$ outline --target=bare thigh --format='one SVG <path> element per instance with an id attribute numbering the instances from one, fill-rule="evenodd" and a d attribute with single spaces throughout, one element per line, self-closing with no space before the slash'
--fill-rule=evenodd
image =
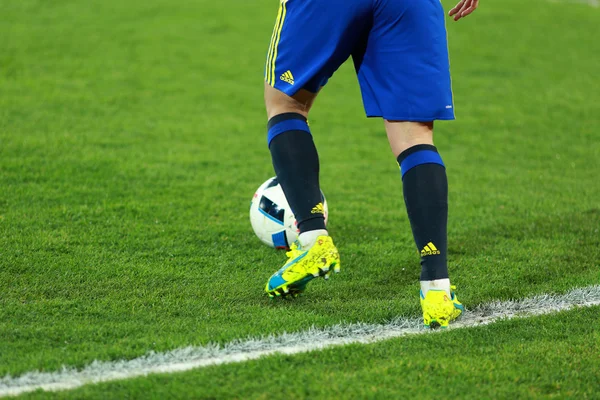
<path id="1" fill-rule="evenodd" d="M 272 87 L 265 82 L 264 96 L 268 119 L 280 114 L 293 112 L 298 113 L 308 118 L 308 114 L 317 96 L 317 93 L 313 93 L 303 89 L 299 90 L 292 98 L 279 90 Z"/>

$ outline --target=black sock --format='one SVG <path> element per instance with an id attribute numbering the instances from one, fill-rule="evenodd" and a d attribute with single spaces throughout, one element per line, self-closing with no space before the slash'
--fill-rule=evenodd
<path id="1" fill-rule="evenodd" d="M 275 173 L 298 223 L 299 233 L 319 229 L 325 229 L 322 199 L 319 183 L 319 161 L 317 151 L 305 117 L 296 113 L 285 113 L 273 117 L 268 124 L 268 141 Z"/>
<path id="2" fill-rule="evenodd" d="M 402 174 L 404 198 L 416 245 L 421 256 L 421 281 L 448 278 L 447 255 L 448 184 L 445 167 L 434 145 L 415 145 L 404 151 L 397 158 Z"/>

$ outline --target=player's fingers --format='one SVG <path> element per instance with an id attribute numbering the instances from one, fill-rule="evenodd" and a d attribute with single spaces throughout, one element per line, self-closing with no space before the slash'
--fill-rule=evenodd
<path id="1" fill-rule="evenodd" d="M 462 18 L 463 9 L 459 9 L 461 10 L 458 10 L 456 14 L 454 16 L 454 21 L 457 21 Z"/>
<path id="2" fill-rule="evenodd" d="M 454 16 L 454 20 L 456 21 L 461 18 L 462 11 L 467 7 L 468 7 L 467 0 L 463 0 L 465 1 L 461 1 L 452 11 L 451 9 L 452 14 L 449 14 Z"/>
<path id="3" fill-rule="evenodd" d="M 458 4 L 449 11 L 449 16 L 452 16 L 459 12 L 459 10 L 463 7 L 464 3 L 468 0 L 461 0 Z"/>
<path id="4" fill-rule="evenodd" d="M 468 8 L 461 12 L 461 17 L 465 17 L 470 14 L 477 9 L 478 5 L 478 0 L 473 0 Z"/>
<path id="5" fill-rule="evenodd" d="M 468 9 L 470 14 L 472 12 L 476 9 L 477 9 L 479 2 L 479 0 L 472 0 Z"/>
<path id="6" fill-rule="evenodd" d="M 457 12 L 454 17 L 454 20 L 457 21 L 461 18 L 466 16 L 472 12 L 472 10 L 470 11 L 468 10 L 472 8 L 473 1 L 471 0 L 466 0 L 462 5 L 462 6 Z"/>
<path id="7" fill-rule="evenodd" d="M 462 3 L 464 3 L 464 1 L 460 3 L 455 7 L 449 11 L 449 16 L 452 16 L 456 14 L 460 11 L 462 7 Z"/>
<path id="8" fill-rule="evenodd" d="M 472 13 L 475 9 L 476 8 L 470 7 L 465 10 L 461 12 L 461 17 L 465 17 Z"/>

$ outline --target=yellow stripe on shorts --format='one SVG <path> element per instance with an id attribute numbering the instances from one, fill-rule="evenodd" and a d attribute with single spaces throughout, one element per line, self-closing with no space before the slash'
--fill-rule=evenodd
<path id="1" fill-rule="evenodd" d="M 266 67 L 265 76 L 265 80 L 270 84 L 271 71 L 272 59 L 274 53 L 275 43 L 276 38 L 279 30 L 280 25 L 282 21 L 281 18 L 283 14 L 283 2 L 280 6 L 277 17 L 276 22 L 272 35 L 268 53 Z"/>
<path id="2" fill-rule="evenodd" d="M 286 13 L 286 2 L 282 2 L 280 7 L 282 10 L 281 19 L 277 31 L 277 35 L 275 39 L 273 52 L 272 57 L 271 75 L 269 80 L 269 84 L 274 87 L 275 83 L 275 78 L 276 62 L 278 50 L 278 47 L 281 36 L 282 29 L 285 21 Z"/>

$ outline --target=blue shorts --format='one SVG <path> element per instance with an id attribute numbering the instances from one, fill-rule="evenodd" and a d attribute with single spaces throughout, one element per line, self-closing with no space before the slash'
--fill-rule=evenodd
<path id="1" fill-rule="evenodd" d="M 450 120 L 454 118 L 444 10 L 439 0 L 282 0 L 267 57 L 265 80 L 271 86 L 291 96 L 301 89 L 316 93 L 348 58 L 352 56 L 360 85 L 366 114 L 370 117 L 382 117 L 389 120 L 416 121 Z"/>

